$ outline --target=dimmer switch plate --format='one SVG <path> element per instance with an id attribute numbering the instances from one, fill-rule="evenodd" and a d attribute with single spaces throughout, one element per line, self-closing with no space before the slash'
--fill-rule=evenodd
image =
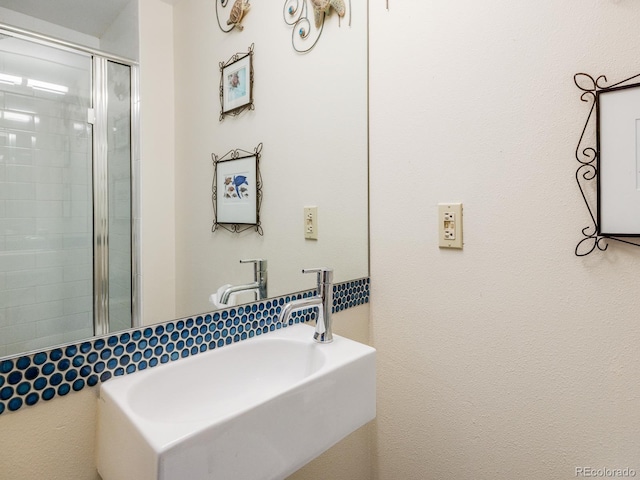
<path id="1" fill-rule="evenodd" d="M 304 238 L 307 239 L 318 240 L 318 223 L 317 218 L 318 214 L 318 210 L 316 206 L 312 206 L 310 207 L 304 207 Z"/>
<path id="2" fill-rule="evenodd" d="M 444 248 L 454 248 L 463 249 L 462 234 L 462 203 L 455 203 L 453 204 L 438 204 L 438 223 L 439 247 Z"/>

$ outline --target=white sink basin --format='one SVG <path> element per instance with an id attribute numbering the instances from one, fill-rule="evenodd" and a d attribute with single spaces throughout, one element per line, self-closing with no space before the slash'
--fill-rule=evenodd
<path id="1" fill-rule="evenodd" d="M 375 349 L 336 335 L 332 344 L 322 345 L 313 342 L 313 327 L 300 324 L 162 366 L 115 379 L 103 384 L 100 388 L 97 469 L 104 480 L 198 480 L 203 479 L 232 480 L 283 479 L 349 434 L 375 417 Z"/>

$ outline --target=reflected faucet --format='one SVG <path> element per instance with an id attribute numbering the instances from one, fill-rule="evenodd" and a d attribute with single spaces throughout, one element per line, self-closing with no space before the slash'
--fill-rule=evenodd
<path id="1" fill-rule="evenodd" d="M 318 294 L 312 297 L 295 300 L 285 304 L 281 311 L 280 318 L 282 324 L 287 325 L 293 313 L 303 310 L 318 307 L 318 313 L 314 336 L 314 340 L 319 343 L 329 343 L 333 342 L 332 327 L 333 285 L 333 270 L 328 268 L 315 268 L 311 269 L 303 269 L 301 273 L 317 273 L 317 288 Z"/>
<path id="2" fill-rule="evenodd" d="M 248 259 L 246 260 L 240 260 L 240 263 L 254 263 L 254 282 L 247 284 L 230 286 L 223 290 L 220 296 L 219 300 L 221 304 L 228 304 L 230 295 L 236 293 L 253 291 L 255 294 L 255 300 L 261 300 L 267 298 L 267 260 L 263 259 Z"/>

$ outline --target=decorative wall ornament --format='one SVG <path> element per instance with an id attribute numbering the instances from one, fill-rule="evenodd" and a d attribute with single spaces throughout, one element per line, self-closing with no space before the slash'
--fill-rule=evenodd
<path id="1" fill-rule="evenodd" d="M 301 53 L 305 53 L 313 49 L 318 42 L 322 34 L 326 17 L 335 11 L 339 18 L 339 23 L 341 18 L 348 16 L 349 27 L 351 24 L 351 0 L 348 0 L 348 8 L 345 4 L 345 0 L 286 0 L 284 6 L 283 13 L 285 21 L 288 25 L 292 27 L 292 45 L 295 51 Z M 313 23 L 308 19 L 312 11 L 314 18 Z"/>
<path id="2" fill-rule="evenodd" d="M 238 233 L 254 228 L 259 235 L 263 235 L 260 219 L 260 210 L 262 199 L 262 180 L 259 165 L 263 144 L 259 143 L 253 152 L 237 149 L 232 150 L 220 157 L 212 153 L 214 172 L 212 187 L 212 199 L 214 214 L 212 233 L 220 227 L 232 233 Z"/>
<path id="3" fill-rule="evenodd" d="M 250 6 L 249 0 L 235 0 L 230 10 L 227 8 L 229 0 L 215 0 L 216 16 L 219 27 L 224 33 L 229 33 L 235 28 L 241 31 L 245 28 L 241 25 L 241 22 L 249 10 Z M 220 20 L 221 14 L 219 11 L 221 9 L 226 14 L 228 11 L 228 19 L 225 23 L 226 27 L 224 27 Z"/>
<path id="4" fill-rule="evenodd" d="M 220 84 L 220 92 L 221 112 L 219 120 L 222 121 L 226 115 L 232 115 L 236 116 L 246 109 L 254 110 L 253 97 L 253 85 L 254 81 L 253 58 L 254 44 L 251 44 L 247 53 L 238 53 L 234 55 L 226 62 L 219 62 L 221 75 Z"/>
<path id="5" fill-rule="evenodd" d="M 574 83 L 582 92 L 580 99 L 591 106 L 575 152 L 576 159 L 580 164 L 576 172 L 576 180 L 591 219 L 591 224 L 582 229 L 583 239 L 578 242 L 575 251 L 575 256 L 585 256 L 596 250 L 605 251 L 608 247 L 608 239 L 640 247 L 640 243 L 616 236 L 601 233 L 599 225 L 598 204 L 594 210 L 592 206 L 595 197 L 600 194 L 599 174 L 600 164 L 600 153 L 598 141 L 599 136 L 598 113 L 598 98 L 601 93 L 625 86 L 631 86 L 631 81 L 638 79 L 640 74 L 631 77 L 611 85 L 605 85 L 608 81 L 605 75 L 601 75 L 596 78 L 584 73 L 576 73 L 574 77 Z"/>

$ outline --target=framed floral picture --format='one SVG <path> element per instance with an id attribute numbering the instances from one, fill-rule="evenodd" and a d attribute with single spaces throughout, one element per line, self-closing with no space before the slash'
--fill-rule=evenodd
<path id="1" fill-rule="evenodd" d="M 214 168 L 214 177 L 212 189 L 212 197 L 214 212 L 214 220 L 212 231 L 220 227 L 232 232 L 239 232 L 253 228 L 262 236 L 259 213 L 262 196 L 262 184 L 259 166 L 262 144 L 258 144 L 253 153 L 238 149 L 230 151 L 221 158 L 212 153 Z"/>
<path id="2" fill-rule="evenodd" d="M 220 80 L 220 93 L 221 109 L 220 120 L 223 120 L 226 115 L 237 115 L 246 109 L 254 110 L 253 97 L 253 54 L 254 44 L 249 47 L 248 53 L 243 54 L 239 53 L 234 55 L 226 62 L 220 62 L 221 79 Z"/>

